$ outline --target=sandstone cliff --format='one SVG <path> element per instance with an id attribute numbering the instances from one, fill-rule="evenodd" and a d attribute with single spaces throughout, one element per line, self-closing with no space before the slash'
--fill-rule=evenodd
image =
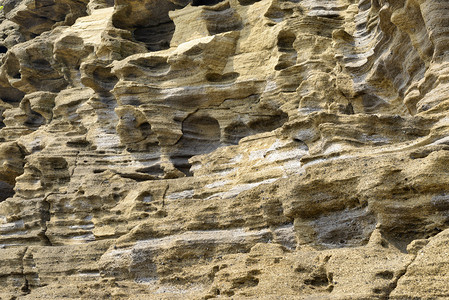
<path id="1" fill-rule="evenodd" d="M 438 0 L 7 0 L 1 1 L 0 24 L 0 299 L 389 299 L 449 299 L 449 1 Z"/>

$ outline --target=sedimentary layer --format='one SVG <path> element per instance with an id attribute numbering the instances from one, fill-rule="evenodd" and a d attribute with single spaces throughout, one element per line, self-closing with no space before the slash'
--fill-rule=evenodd
<path id="1" fill-rule="evenodd" d="M 3 0 L 0 15 L 0 246 L 0 299 L 216 299 L 449 299 L 449 225 L 449 2 L 434 0 L 80 0 L 45 1 Z"/>

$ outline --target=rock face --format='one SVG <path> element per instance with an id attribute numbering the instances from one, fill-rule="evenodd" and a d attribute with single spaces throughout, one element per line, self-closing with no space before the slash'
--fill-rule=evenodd
<path id="1" fill-rule="evenodd" d="M 0 299 L 215 299 L 449 299 L 449 2 L 438 0 L 65 0 L 59 1 L 3 0 L 0 15 L 0 246 Z"/>

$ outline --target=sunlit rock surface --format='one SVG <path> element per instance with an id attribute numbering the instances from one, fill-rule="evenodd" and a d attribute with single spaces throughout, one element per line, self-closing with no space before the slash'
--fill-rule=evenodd
<path id="1" fill-rule="evenodd" d="M 3 0 L 0 21 L 0 299 L 8 299 L 364 299 L 449 299 L 449 2 L 432 0 L 67 0 L 55 1 Z"/>

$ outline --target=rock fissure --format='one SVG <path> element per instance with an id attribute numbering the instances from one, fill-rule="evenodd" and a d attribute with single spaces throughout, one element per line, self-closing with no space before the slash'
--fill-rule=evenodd
<path id="1" fill-rule="evenodd" d="M 388 286 L 385 292 L 385 299 L 391 299 L 390 295 L 392 294 L 397 287 L 398 282 L 407 272 L 409 266 L 415 261 L 416 257 L 416 254 L 415 256 L 411 261 L 411 262 L 406 265 L 404 269 L 399 271 L 399 273 L 395 276 L 393 281 Z"/>

